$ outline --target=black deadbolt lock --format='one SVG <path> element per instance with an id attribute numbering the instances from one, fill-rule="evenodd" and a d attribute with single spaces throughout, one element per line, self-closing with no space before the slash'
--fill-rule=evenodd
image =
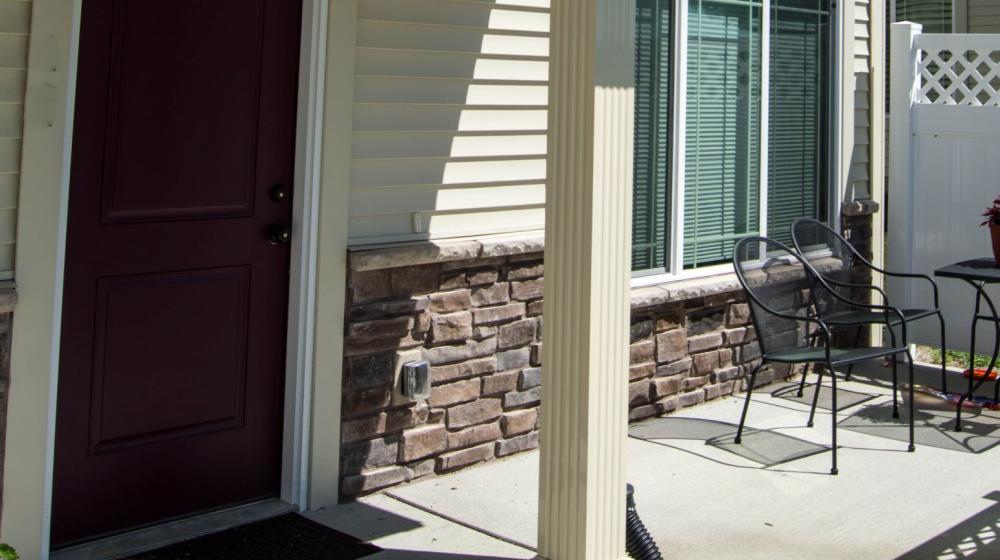
<path id="1" fill-rule="evenodd" d="M 287 226 L 280 224 L 271 224 L 268 228 L 268 237 L 269 241 L 275 244 L 284 243 L 288 243 L 291 239 L 291 231 Z"/>
<path id="2" fill-rule="evenodd" d="M 281 202 L 288 196 L 284 189 L 282 185 L 276 183 L 270 190 L 270 198 L 275 202 Z"/>

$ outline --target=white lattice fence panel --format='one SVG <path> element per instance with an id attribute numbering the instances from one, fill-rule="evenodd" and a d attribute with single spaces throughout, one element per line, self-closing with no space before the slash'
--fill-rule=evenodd
<path id="1" fill-rule="evenodd" d="M 932 104 L 1000 107 L 1000 37 L 987 39 L 975 36 L 975 41 L 968 41 L 969 35 L 920 35 L 917 42 L 917 77 L 918 81 L 915 102 L 919 104 Z M 945 38 L 966 38 L 947 42 Z"/>
<path id="2" fill-rule="evenodd" d="M 975 219 L 997 194 L 1000 166 L 1000 35 L 972 34 L 922 34 L 920 25 L 902 21 L 891 25 L 891 111 L 886 240 L 887 269 L 926 274 L 950 263 L 992 255 L 988 236 Z M 969 325 L 975 312 L 973 291 L 963 283 L 951 280 L 938 280 L 940 303 L 949 334 L 948 348 L 969 351 Z M 890 278 L 886 280 L 887 297 L 901 307 L 921 308 L 934 302 L 928 285 Z M 929 321 L 908 330 L 909 343 L 940 345 L 939 326 Z M 993 348 L 994 331 L 981 326 L 975 334 L 977 349 Z M 986 287 L 992 298 L 1000 300 L 1000 286 Z"/>

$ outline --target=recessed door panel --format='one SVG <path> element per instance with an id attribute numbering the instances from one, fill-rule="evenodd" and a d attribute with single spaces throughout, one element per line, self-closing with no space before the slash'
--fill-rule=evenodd
<path id="1" fill-rule="evenodd" d="M 250 267 L 239 267 L 109 278 L 98 280 L 92 396 L 91 441 L 92 453 L 120 449 L 124 446 L 152 444 L 167 438 L 180 437 L 239 427 L 244 423 L 248 302 L 250 283 Z"/>
<path id="2" fill-rule="evenodd" d="M 261 88 L 264 0 L 217 0 L 196 2 L 117 0 L 113 6 L 107 92 L 108 108 L 102 195 L 104 221 L 116 223 L 193 217 L 202 218 L 251 215 L 253 204 Z"/>

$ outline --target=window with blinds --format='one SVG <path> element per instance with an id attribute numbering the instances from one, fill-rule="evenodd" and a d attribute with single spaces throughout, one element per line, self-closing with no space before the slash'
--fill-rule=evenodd
<path id="1" fill-rule="evenodd" d="M 757 233 L 790 242 L 789 226 L 797 217 L 830 218 L 832 63 L 831 0 L 689 0 L 685 31 L 674 46 L 673 15 L 667 0 L 637 0 L 636 41 L 635 170 L 633 232 L 633 272 L 671 272 L 728 263 L 736 240 Z M 671 144 L 676 117 L 672 110 L 673 50 L 676 45 L 687 55 L 686 78 L 684 125 L 684 185 L 671 185 Z M 670 239 L 671 223 L 683 217 L 682 239 Z M 769 120 L 761 123 L 765 101 Z M 762 177 L 764 156 L 768 173 Z M 770 69 L 765 76 L 764 56 Z M 676 198 L 672 190 L 683 189 Z"/>
<path id="2" fill-rule="evenodd" d="M 768 142 L 768 177 L 767 226 L 768 236 L 787 244 L 791 243 L 790 226 L 797 217 L 809 217 L 824 221 L 828 215 L 828 189 L 830 140 L 830 14 L 828 0 L 772 0 L 770 26 L 770 64 Z"/>
<path id="3" fill-rule="evenodd" d="M 669 257 L 668 235 L 670 218 L 669 184 L 671 175 L 670 155 L 672 90 L 672 27 L 671 0 L 637 0 L 635 66 L 635 123 L 632 270 L 661 271 L 666 269 Z"/>
<path id="4" fill-rule="evenodd" d="M 761 59 L 761 3 L 735 0 L 692 0 L 689 9 L 687 105 L 686 168 L 684 198 L 684 267 L 688 268 L 729 261 L 736 240 L 759 230 L 759 187 Z"/>

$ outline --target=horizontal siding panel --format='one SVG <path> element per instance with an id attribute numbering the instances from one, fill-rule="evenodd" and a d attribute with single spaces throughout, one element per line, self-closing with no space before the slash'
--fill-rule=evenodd
<path id="1" fill-rule="evenodd" d="M 546 159 L 521 159 L 456 160 L 452 158 L 403 158 L 398 159 L 356 160 L 352 163 L 352 184 L 355 188 L 397 186 L 401 185 L 454 184 L 505 181 L 544 181 L 546 170 Z"/>
<path id="2" fill-rule="evenodd" d="M 0 174 L 0 209 L 17 208 L 18 194 L 19 175 L 12 173 Z"/>
<path id="3" fill-rule="evenodd" d="M 545 9 L 499 6 L 493 3 L 445 0 L 361 0 L 358 9 L 359 19 L 473 27 L 519 31 L 549 32 L 549 14 Z"/>
<path id="4" fill-rule="evenodd" d="M 435 212 L 465 210 L 477 210 L 514 205 L 520 206 L 535 205 L 543 205 L 545 201 L 545 183 L 493 186 L 465 186 L 458 188 L 451 188 L 438 185 L 427 185 L 418 187 L 392 188 L 368 190 L 358 190 L 351 198 L 351 208 L 350 212 L 352 216 L 372 216 L 418 212 Z"/>
<path id="5" fill-rule="evenodd" d="M 441 104 L 486 105 L 512 105 L 543 106 L 547 104 L 548 89 L 546 85 L 515 85 L 508 83 L 477 83 L 470 80 L 445 80 L 425 78 L 357 76 L 355 83 L 355 99 L 360 102 L 389 103 L 418 103 Z"/>
<path id="6" fill-rule="evenodd" d="M 868 73 L 863 73 L 865 74 L 856 75 L 855 80 L 856 92 L 870 92 L 870 77 Z M 867 93 L 862 97 L 867 98 Z"/>
<path id="7" fill-rule="evenodd" d="M 21 137 L 23 128 L 23 104 L 19 103 L 0 103 L 0 138 L 17 138 Z"/>
<path id="8" fill-rule="evenodd" d="M 31 3 L 22 1 L 10 0 L 0 0 L 0 33 L 6 33 L 25 34 L 29 33 L 30 29 Z"/>
<path id="9" fill-rule="evenodd" d="M 498 134 L 471 135 L 454 132 L 406 131 L 392 131 L 388 132 L 361 132 L 353 134 L 352 151 L 355 158 L 361 159 L 383 157 L 469 157 L 545 155 L 547 150 L 547 137 L 543 134 L 526 135 L 522 134 Z"/>
<path id="10" fill-rule="evenodd" d="M 404 22 L 360 21 L 358 25 L 358 47 L 375 47 L 399 49 L 432 50 L 498 55 L 531 56 L 549 56 L 548 38 L 543 34 L 531 34 L 475 28 L 459 28 L 428 24 L 415 24 Z"/>
<path id="11" fill-rule="evenodd" d="M 20 163 L 21 143 L 20 139 L 0 138 L 0 173 L 17 173 L 20 169 Z"/>
<path id="12" fill-rule="evenodd" d="M 855 94 L 854 101 L 854 105 L 855 109 L 859 110 L 863 110 L 867 111 L 870 110 L 870 100 L 869 93 L 865 91 L 856 89 Z M 867 119 L 864 121 L 867 122 Z"/>
<path id="13" fill-rule="evenodd" d="M 356 61 L 356 72 L 361 75 L 382 75 L 420 77 L 471 78 L 475 80 L 495 80 L 536 81 L 544 82 L 548 80 L 548 62 L 543 59 L 519 59 L 503 58 L 492 55 L 481 55 L 427 51 L 410 51 L 394 49 L 379 49 L 363 48 L 358 51 Z"/>
<path id="14" fill-rule="evenodd" d="M 0 279 L 9 280 L 14 278 L 14 266 L 15 244 L 13 243 L 4 245 L 0 245 Z"/>
<path id="15" fill-rule="evenodd" d="M 867 121 L 863 121 L 859 124 L 862 126 L 856 126 L 854 130 L 855 150 L 857 150 L 862 147 L 870 145 L 869 133 Z"/>
<path id="16" fill-rule="evenodd" d="M 869 165 L 864 162 L 859 163 L 852 163 L 849 169 L 849 175 L 848 180 L 852 183 L 863 183 L 867 184 L 869 181 Z"/>
<path id="17" fill-rule="evenodd" d="M 866 58 L 870 57 L 869 41 L 865 40 L 856 40 L 854 46 L 854 58 Z"/>
<path id="18" fill-rule="evenodd" d="M 969 9 L 969 17 L 973 19 L 981 17 L 1000 16 L 1000 5 L 978 5 L 970 4 Z"/>
<path id="19" fill-rule="evenodd" d="M 869 149 L 867 144 L 857 144 L 858 140 L 857 138 L 851 158 L 852 163 L 870 163 L 870 158 Z"/>
<path id="20" fill-rule="evenodd" d="M 0 244 L 12 244 L 15 242 L 16 234 L 16 229 L 17 209 L 4 209 L 0 211 Z"/>
<path id="21" fill-rule="evenodd" d="M 0 34 L 0 68 L 24 68 L 27 59 L 28 47 L 28 36 L 15 34 Z"/>
<path id="22" fill-rule="evenodd" d="M 0 0 L 0 279 L 5 280 L 13 278 L 17 215 L 17 205 L 19 197 L 20 166 L 23 129 L 23 115 L 31 13 L 32 3 L 27 1 L 9 0 Z"/>
<path id="23" fill-rule="evenodd" d="M 981 16 L 976 18 L 972 21 L 970 21 L 970 27 L 974 32 L 995 33 L 1000 32 L 1000 15 L 996 16 Z"/>
<path id="24" fill-rule="evenodd" d="M 349 237 L 352 245 L 509 232 L 543 228 L 548 87 L 548 0 L 359 0 L 356 44 Z"/>
<path id="25" fill-rule="evenodd" d="M 7 102 L 19 102 L 23 100 L 25 88 L 26 70 L 22 69 L 0 68 L 0 103 Z"/>
<path id="26" fill-rule="evenodd" d="M 970 24 L 973 23 L 972 19 L 977 16 L 987 16 L 1000 15 L 1000 0 L 968 0 L 967 5 L 967 12 L 970 19 Z"/>
<path id="27" fill-rule="evenodd" d="M 460 106 L 449 107 L 412 105 L 356 104 L 354 111 L 354 130 L 406 130 L 491 131 L 516 130 L 525 131 L 540 131 L 547 129 L 547 109 L 483 109 Z"/>
<path id="28" fill-rule="evenodd" d="M 536 230 L 544 229 L 544 207 L 525 209 L 454 213 L 431 215 L 417 213 L 422 226 L 420 231 L 414 231 L 414 214 L 406 214 L 371 217 L 352 217 L 349 223 L 349 237 L 353 245 L 375 244 L 402 241 L 413 241 L 438 238 L 461 237 Z"/>

